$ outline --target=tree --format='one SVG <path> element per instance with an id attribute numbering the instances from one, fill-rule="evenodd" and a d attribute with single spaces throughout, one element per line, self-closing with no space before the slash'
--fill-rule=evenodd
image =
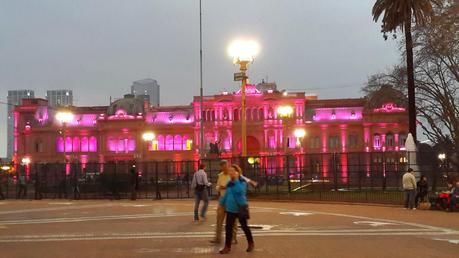
<path id="1" fill-rule="evenodd" d="M 435 15 L 431 21 L 424 26 L 415 28 L 413 33 L 415 41 L 417 45 L 415 68 L 417 91 L 417 102 L 420 107 L 419 114 L 423 121 L 421 124 L 425 136 L 434 143 L 436 144 L 437 148 L 450 153 L 458 153 L 459 149 L 459 1 L 455 0 L 444 0 L 442 6 L 435 9 Z"/>
<path id="2" fill-rule="evenodd" d="M 387 40 L 387 33 L 395 32 L 399 29 L 404 32 L 405 36 L 406 63 L 407 67 L 408 94 L 409 128 L 410 132 L 416 141 L 416 115 L 415 92 L 414 69 L 413 47 L 412 28 L 413 19 L 416 25 L 421 26 L 425 24 L 433 13 L 433 3 L 439 4 L 440 0 L 376 0 L 372 10 L 372 15 L 376 23 L 383 14 L 381 30 Z"/>
<path id="3" fill-rule="evenodd" d="M 415 43 L 414 60 L 414 68 L 416 88 L 416 101 L 420 123 L 423 133 L 433 144 L 436 151 L 447 152 L 453 164 L 458 167 L 459 149 L 459 0 L 443 0 L 442 5 L 434 7 L 434 17 L 422 26 L 413 26 L 413 38 Z M 407 69 L 402 65 L 396 65 L 390 71 L 369 77 L 368 82 L 363 91 L 368 95 L 384 86 L 389 85 L 406 93 Z"/>

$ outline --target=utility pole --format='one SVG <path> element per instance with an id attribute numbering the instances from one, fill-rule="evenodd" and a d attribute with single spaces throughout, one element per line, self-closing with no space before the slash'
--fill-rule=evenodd
<path id="1" fill-rule="evenodd" d="M 204 150 L 204 127 L 203 106 L 203 60 L 202 39 L 202 0 L 199 0 L 199 21 L 200 43 L 200 115 L 200 138 L 199 143 L 200 159 L 203 159 L 205 155 Z"/>

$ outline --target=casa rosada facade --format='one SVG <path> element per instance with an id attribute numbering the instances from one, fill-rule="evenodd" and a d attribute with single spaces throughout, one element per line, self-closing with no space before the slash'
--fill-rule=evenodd
<path id="1" fill-rule="evenodd" d="M 56 119 L 56 114 L 62 110 L 49 108 L 47 101 L 42 99 L 24 99 L 21 106 L 16 107 L 14 114 L 15 121 L 14 128 L 14 160 L 19 162 L 24 158 L 29 158 L 33 162 L 46 163 L 59 162 L 104 163 L 112 161 L 199 160 L 201 116 L 203 116 L 204 140 L 204 149 L 209 153 L 210 145 L 218 146 L 220 156 L 224 158 L 239 156 L 241 152 L 241 95 L 239 91 L 231 93 L 203 97 L 203 110 L 200 109 L 200 97 L 194 97 L 191 105 L 152 107 L 142 99 L 128 95 L 105 106 L 81 107 L 69 107 L 65 109 L 73 114 L 73 119 L 64 124 Z M 272 156 L 290 154 L 403 151 L 408 129 L 408 121 L 406 109 L 393 101 L 382 98 L 332 99 L 321 100 L 314 96 L 305 96 L 305 92 L 289 93 L 273 90 L 260 91 L 254 85 L 247 85 L 247 151 L 249 156 Z M 150 141 L 145 141 L 143 136 L 144 132 L 154 132 L 155 138 Z M 279 107 L 293 111 L 289 117 L 280 116 Z M 294 132 L 303 129 L 306 135 L 300 137 Z"/>

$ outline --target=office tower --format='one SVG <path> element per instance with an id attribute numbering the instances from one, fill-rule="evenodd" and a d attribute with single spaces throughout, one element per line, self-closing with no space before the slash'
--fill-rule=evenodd
<path id="1" fill-rule="evenodd" d="M 160 105 L 160 86 L 157 82 L 157 81 L 153 79 L 147 78 L 148 79 L 144 79 L 133 82 L 133 84 L 131 87 L 131 93 L 137 97 L 142 96 L 147 100 L 148 100 L 151 106 L 155 106 L 155 107 Z"/>
<path id="2" fill-rule="evenodd" d="M 48 105 L 51 107 L 68 106 L 72 106 L 73 104 L 73 94 L 72 90 L 64 89 L 60 89 L 62 90 L 48 90 L 46 96 L 47 101 L 48 99 Z"/>

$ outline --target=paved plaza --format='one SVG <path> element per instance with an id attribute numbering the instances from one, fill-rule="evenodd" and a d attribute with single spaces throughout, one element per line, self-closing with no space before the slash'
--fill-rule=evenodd
<path id="1" fill-rule="evenodd" d="M 220 257 L 217 253 L 220 247 L 210 244 L 214 230 L 216 202 L 211 202 L 207 222 L 194 223 L 192 213 L 193 204 L 191 200 L 137 201 L 92 201 L 43 200 L 39 201 L 0 201 L 0 257 L 192 257 Z M 399 207 L 332 204 L 298 203 L 252 201 L 251 206 L 252 217 L 250 221 L 255 237 L 256 251 L 249 254 L 245 252 L 246 244 L 241 235 L 237 236 L 240 244 L 234 245 L 232 254 L 221 257 L 402 257 L 459 257 L 459 214 L 436 211 L 408 211 Z"/>

